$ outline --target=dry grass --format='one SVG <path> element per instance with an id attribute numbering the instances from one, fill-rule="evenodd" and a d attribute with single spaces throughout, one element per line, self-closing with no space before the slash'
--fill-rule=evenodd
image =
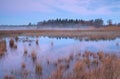
<path id="1" fill-rule="evenodd" d="M 5 36 L 11 36 L 26 35 L 41 36 L 45 36 L 58 37 L 68 37 L 72 38 L 77 37 L 79 38 L 84 37 L 88 37 L 88 38 L 93 40 L 104 39 L 113 39 L 117 37 L 120 37 L 120 27 L 105 27 L 103 28 L 88 29 L 82 30 L 78 29 L 74 30 L 63 30 L 65 29 L 61 30 L 16 30 L 18 31 L 14 30 L 1 30 L 0 33 L 4 35 Z"/>
<path id="2" fill-rule="evenodd" d="M 10 47 L 13 48 L 15 44 L 13 39 L 10 39 L 9 44 Z"/>
<path id="3" fill-rule="evenodd" d="M 62 79 L 63 77 L 63 73 L 62 69 L 59 68 L 53 72 L 52 73 L 49 78 L 52 79 Z"/>
<path id="4" fill-rule="evenodd" d="M 42 75 L 42 66 L 40 64 L 36 64 L 35 70 L 36 74 Z"/>
<path id="5" fill-rule="evenodd" d="M 39 43 L 37 38 L 36 41 L 37 46 Z"/>
<path id="6" fill-rule="evenodd" d="M 59 61 L 57 63 L 57 69 L 51 74 L 49 79 L 69 79 L 67 78 L 72 79 L 120 79 L 120 56 L 117 56 L 113 54 L 106 54 L 102 52 L 95 53 L 87 52 L 85 53 L 84 54 L 84 58 L 81 54 L 80 56 L 76 55 L 76 56 L 72 58 L 74 59 L 78 57 L 79 57 L 83 58 L 81 59 L 76 60 L 72 68 L 74 69 L 70 72 L 67 72 L 67 75 L 66 72 L 67 71 L 66 67 L 68 67 L 69 70 L 70 62 L 69 63 L 67 62 L 66 61 L 66 59 L 59 59 Z M 66 63 L 63 64 L 64 63 L 60 63 L 65 61 Z M 70 61 L 72 61 L 71 59 Z"/>
<path id="7" fill-rule="evenodd" d="M 47 79 L 120 79 L 120 56 L 118 56 L 114 54 L 106 54 L 102 52 L 94 53 L 89 52 L 85 51 L 87 52 L 82 55 L 79 55 L 79 52 L 78 55 L 70 56 L 73 55 L 72 53 L 67 59 L 65 58 L 58 59 L 57 64 L 54 69 L 54 70 L 50 72 L 50 74 L 46 77 L 44 78 Z M 33 79 L 44 79 L 41 77 L 45 76 L 43 75 L 44 73 L 44 69 L 41 65 L 41 64 L 36 63 L 38 64 L 35 64 L 35 71 L 36 77 Z M 23 77 L 20 78 L 25 79 L 29 78 L 28 76 L 30 75 L 28 71 L 25 71 L 26 66 L 25 63 L 22 63 L 23 72 L 21 73 L 23 73 Z M 3 79 L 10 79 L 9 76 L 5 76 L 5 78 Z M 50 63 L 49 61 L 49 65 L 52 65 L 51 61 Z M 74 64 L 70 64 L 71 61 Z M 33 54 L 33 58 L 35 55 L 36 54 Z M 78 60 L 74 60 L 78 58 L 79 58 Z M 72 56 L 72 60 L 71 58 Z M 49 69 L 49 66 L 48 67 Z"/>
<path id="8" fill-rule="evenodd" d="M 5 74 L 4 79 L 14 79 L 16 78 L 12 75 L 6 75 Z"/>
<path id="9" fill-rule="evenodd" d="M 28 52 L 26 48 L 24 50 L 24 55 L 27 55 Z"/>
<path id="10" fill-rule="evenodd" d="M 31 54 L 32 59 L 34 62 L 37 58 L 37 56 L 34 50 Z"/>
<path id="11" fill-rule="evenodd" d="M 16 43 L 17 42 L 19 38 L 18 37 L 17 35 L 15 38 Z"/>
<path id="12" fill-rule="evenodd" d="M 16 45 L 15 43 L 14 48 L 17 49 L 17 44 Z"/>
<path id="13" fill-rule="evenodd" d="M 23 69 L 26 68 L 26 64 L 24 63 L 23 62 L 21 66 Z"/>
<path id="14" fill-rule="evenodd" d="M 28 79 L 29 71 L 25 69 L 23 70 L 22 71 L 22 79 Z"/>
<path id="15" fill-rule="evenodd" d="M 2 40 L 4 41 L 0 41 L 0 56 L 4 55 L 4 54 L 6 50 L 6 41 Z"/>
<path id="16" fill-rule="evenodd" d="M 15 48 L 16 49 L 17 48 L 17 44 L 15 43 L 14 39 L 10 39 L 9 44 L 9 45 L 11 48 Z"/>

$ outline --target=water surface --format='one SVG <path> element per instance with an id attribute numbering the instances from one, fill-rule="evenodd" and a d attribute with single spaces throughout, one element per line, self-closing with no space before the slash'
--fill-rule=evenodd
<path id="1" fill-rule="evenodd" d="M 5 41 L 6 39 L 7 50 L 5 54 L 5 55 L 0 58 L 0 77 L 1 79 L 3 78 L 5 74 L 11 74 L 13 70 L 14 71 L 17 71 L 18 79 L 21 77 L 19 77 L 21 69 L 21 63 L 25 62 L 27 66 L 27 68 L 31 73 L 31 74 L 33 77 L 30 78 L 34 78 L 34 69 L 35 66 L 31 58 L 31 53 L 34 52 L 37 54 L 37 62 L 41 63 L 44 70 L 44 72 L 43 70 L 44 76 L 49 74 L 51 70 L 54 70 L 54 66 L 52 65 L 51 64 L 48 68 L 47 62 L 48 60 L 54 63 L 57 59 L 62 58 L 66 58 L 72 54 L 75 55 L 78 53 L 85 53 L 83 52 L 88 51 L 96 53 L 100 51 L 107 53 L 111 53 L 120 54 L 120 38 L 117 38 L 113 40 L 96 40 L 98 41 L 92 40 L 84 40 L 74 39 L 66 38 L 68 39 L 63 38 L 59 39 L 55 38 L 43 37 L 23 36 L 19 36 L 18 39 L 19 37 L 18 41 L 15 41 L 15 43 L 17 46 L 17 48 L 12 48 L 9 46 L 9 42 L 12 37 L 3 38 Z M 26 55 L 24 55 L 24 51 L 25 49 L 27 50 L 28 54 Z M 38 44 L 36 44 L 36 40 L 38 40 Z"/>

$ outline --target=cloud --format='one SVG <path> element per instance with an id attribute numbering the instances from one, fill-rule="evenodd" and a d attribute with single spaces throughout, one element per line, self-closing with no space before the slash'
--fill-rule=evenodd
<path id="1" fill-rule="evenodd" d="M 93 15 L 98 14 L 96 15 L 101 14 L 109 14 L 118 13 L 113 11 L 110 9 L 116 6 L 118 8 L 119 7 L 120 9 L 119 2 L 120 4 L 119 0 L 118 2 L 113 2 L 113 0 L 110 2 L 110 0 L 102 1 L 104 0 L 71 0 L 71 2 L 68 0 L 63 1 L 59 0 L 56 2 L 55 1 L 56 0 L 52 0 L 53 2 L 50 4 L 49 2 L 50 6 L 51 5 L 58 8 L 59 9 L 60 9 L 74 13 L 78 14 L 87 15 L 91 15 L 92 14 Z M 51 4 L 55 4 L 56 5 L 53 5 Z M 115 7 L 114 9 L 116 9 Z M 118 11 L 120 11 L 119 9 Z"/>
<path id="2" fill-rule="evenodd" d="M 120 12 L 120 1 L 116 0 L 1 0 L 0 3 L 0 11 L 5 12 L 14 12 L 12 13 L 21 12 L 34 12 L 49 13 L 54 13 L 52 14 L 59 13 L 61 11 L 65 11 L 69 13 L 84 15 L 95 15 L 102 14 L 100 15 L 113 14 L 119 14 Z"/>
<path id="3" fill-rule="evenodd" d="M 42 12 L 50 12 L 53 10 L 49 8 L 51 7 L 49 7 L 45 5 L 40 1 L 26 0 L 2 0 L 4 1 L 0 2 L 0 10 L 4 12 L 35 12 L 33 11 Z"/>

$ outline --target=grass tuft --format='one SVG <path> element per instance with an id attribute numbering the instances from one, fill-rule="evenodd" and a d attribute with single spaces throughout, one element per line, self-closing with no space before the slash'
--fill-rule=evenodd
<path id="1" fill-rule="evenodd" d="M 42 75 L 42 66 L 40 64 L 36 64 L 35 70 L 37 74 Z"/>

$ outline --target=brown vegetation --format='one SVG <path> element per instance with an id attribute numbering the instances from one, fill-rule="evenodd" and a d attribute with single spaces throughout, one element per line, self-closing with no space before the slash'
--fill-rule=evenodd
<path id="1" fill-rule="evenodd" d="M 16 78 L 12 75 L 6 75 L 5 74 L 4 79 L 14 79 Z"/>
<path id="2" fill-rule="evenodd" d="M 55 71 L 54 71 L 50 77 L 50 79 L 62 79 L 63 77 L 63 73 L 62 69 L 59 68 Z"/>
<path id="3" fill-rule="evenodd" d="M 82 56 L 81 53 L 79 53 L 76 55 L 71 54 L 68 58 L 57 59 L 59 60 L 55 62 L 58 64 L 55 67 L 53 72 L 52 70 L 46 79 L 120 79 L 120 58 L 119 54 L 118 56 L 114 54 L 106 54 L 102 52 L 94 53 L 86 51 Z M 41 64 L 36 63 L 38 64 L 35 64 L 35 71 L 36 77 L 33 79 L 42 79 L 43 74 L 43 70 L 44 70 L 41 65 Z M 25 69 L 26 67 L 25 63 L 22 63 L 22 66 L 21 66 L 23 70 L 22 73 L 23 73 L 23 77 L 21 77 L 25 79 L 30 77 L 27 76 L 29 76 L 29 72 L 26 70 Z M 30 55 L 33 56 L 33 59 L 37 57 L 36 56 L 35 52 L 34 52 Z M 10 76 L 5 75 L 4 79 L 10 79 L 10 77 Z M 50 65 L 53 63 L 49 62 L 49 66 Z M 74 60 L 74 63 L 72 64 L 69 62 L 73 62 Z M 13 79 L 14 79 L 14 75 L 13 78 L 11 77 L 11 79 Z M 78 60 L 75 60 L 76 59 Z"/>
<path id="4" fill-rule="evenodd" d="M 36 42 L 37 46 L 39 43 L 37 38 Z"/>
<path id="5" fill-rule="evenodd" d="M 24 50 L 24 55 L 27 55 L 28 52 L 26 48 Z"/>
<path id="6" fill-rule="evenodd" d="M 100 39 L 113 39 L 117 37 L 120 37 L 120 27 L 116 27 L 112 26 L 110 27 L 106 27 L 98 28 L 88 29 L 80 30 L 82 29 L 70 30 L 63 30 L 65 29 L 61 30 L 44 30 L 46 29 L 42 30 L 16 30 L 18 31 L 14 30 L 1 30 L 0 33 L 4 35 L 4 36 L 8 36 L 8 35 L 12 36 L 16 36 L 24 34 L 22 35 L 29 35 L 40 36 L 44 36 L 59 37 L 68 37 L 72 38 L 77 37 L 81 38 L 82 37 L 89 37 L 87 38 L 95 40 Z"/>
<path id="7" fill-rule="evenodd" d="M 16 49 L 17 48 L 17 44 L 14 43 L 16 42 L 12 39 L 10 39 L 9 44 L 9 45 L 11 48 L 15 48 Z"/>
<path id="8" fill-rule="evenodd" d="M 65 75 L 66 70 L 65 67 L 67 63 L 62 64 L 61 62 L 66 61 L 66 60 L 61 59 L 62 61 L 60 62 L 60 58 L 57 64 L 57 69 L 51 74 L 50 79 L 68 79 L 66 78 L 73 79 L 120 79 L 120 57 L 113 54 L 106 54 L 102 52 L 95 53 L 87 52 L 85 54 L 84 52 L 84 57 L 81 58 L 83 59 L 80 59 L 76 60 L 73 66 L 73 71 L 71 72 L 67 72 L 69 75 Z M 75 57 L 74 55 L 74 59 L 78 57 L 78 55 L 76 55 Z M 96 57 L 93 56 L 96 55 Z"/>
<path id="9" fill-rule="evenodd" d="M 19 38 L 16 36 L 15 38 L 16 42 L 17 42 Z"/>
<path id="10" fill-rule="evenodd" d="M 42 75 L 42 66 L 40 64 L 36 64 L 35 70 L 37 74 Z"/>
<path id="11" fill-rule="evenodd" d="M 31 54 L 32 59 L 34 62 L 37 58 L 37 56 L 34 50 Z"/>
<path id="12" fill-rule="evenodd" d="M 10 39 L 9 44 L 10 47 L 13 48 L 15 44 L 13 39 Z"/>
<path id="13" fill-rule="evenodd" d="M 0 41 L 0 56 L 4 55 L 4 54 L 6 50 L 6 41 L 2 40 L 4 41 Z"/>
<path id="14" fill-rule="evenodd" d="M 24 63 L 23 62 L 21 66 L 23 69 L 26 68 L 26 64 Z"/>

